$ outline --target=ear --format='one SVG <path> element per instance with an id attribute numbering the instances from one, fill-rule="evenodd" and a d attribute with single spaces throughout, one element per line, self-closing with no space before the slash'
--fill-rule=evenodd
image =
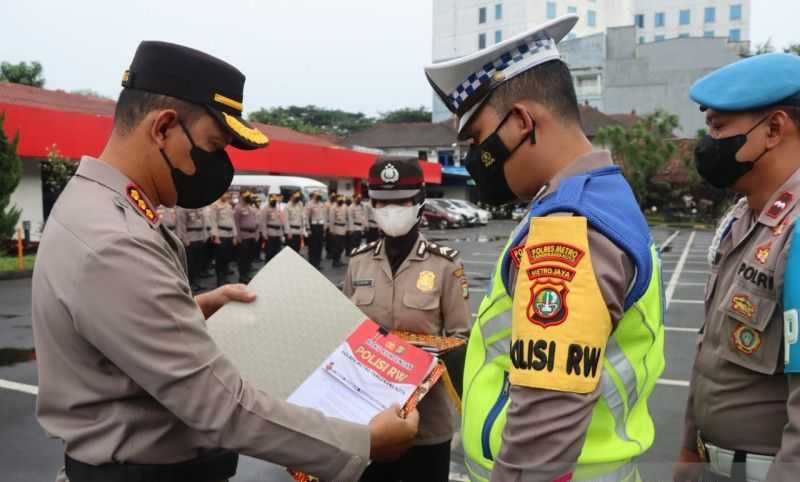
<path id="1" fill-rule="evenodd" d="M 793 124 L 789 118 L 787 113 L 781 110 L 777 110 L 770 118 L 767 125 L 767 136 L 766 147 L 769 149 L 776 147 L 784 136 L 790 135 L 789 131 L 793 129 Z"/>
<path id="2" fill-rule="evenodd" d="M 512 111 L 514 114 L 514 121 L 519 129 L 524 135 L 529 137 L 532 145 L 536 143 L 536 119 L 538 116 L 536 112 L 532 112 L 532 107 L 531 105 L 520 103 L 516 103 L 512 105 Z M 535 105 L 533 109 L 536 109 Z"/>
<path id="3" fill-rule="evenodd" d="M 161 149 L 165 148 L 167 131 L 177 125 L 177 111 L 170 109 L 165 110 L 154 111 L 149 114 L 150 119 L 149 126 L 149 134 L 154 143 Z"/>

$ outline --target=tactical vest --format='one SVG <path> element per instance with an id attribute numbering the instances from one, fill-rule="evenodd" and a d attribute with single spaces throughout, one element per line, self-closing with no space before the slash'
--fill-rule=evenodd
<path id="1" fill-rule="evenodd" d="M 623 316 L 608 340 L 603 357 L 603 368 L 600 383 L 601 395 L 594 408 L 573 480 L 612 481 L 637 480 L 635 459 L 653 444 L 655 429 L 646 402 L 664 368 L 664 311 L 661 261 L 645 220 L 629 186 L 616 165 L 563 179 L 556 191 L 533 203 L 528 215 L 514 232 L 505 247 L 492 279 L 490 292 L 483 299 L 469 339 L 464 376 L 462 433 L 468 471 L 473 481 L 487 481 L 500 448 L 509 400 L 510 341 L 512 326 L 511 270 L 516 269 L 509 251 L 527 240 L 531 219 L 558 212 L 570 212 L 586 218 L 589 226 L 605 236 L 626 253 L 635 265 L 635 279 L 626 296 Z"/>

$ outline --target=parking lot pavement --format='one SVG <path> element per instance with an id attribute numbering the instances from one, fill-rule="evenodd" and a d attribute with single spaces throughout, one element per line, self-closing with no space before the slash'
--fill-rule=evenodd
<path id="1" fill-rule="evenodd" d="M 677 455 L 680 444 L 690 369 L 693 359 L 698 329 L 702 322 L 704 285 L 708 275 L 708 265 L 705 260 L 712 233 L 700 231 L 655 228 L 652 235 L 658 244 L 668 243 L 668 249 L 662 254 L 665 286 L 668 296 L 665 349 L 667 366 L 649 402 L 649 407 L 656 424 L 656 439 L 654 445 L 640 460 L 643 481 L 670 480 L 672 462 Z M 33 344 L 30 323 L 30 280 L 0 281 L 0 408 L 0 440 L 15 442 L 4 444 L 5 449 L 0 452 L 0 465 L 4 481 L 22 482 L 51 481 L 63 457 L 60 443 L 47 438 L 34 418 L 35 396 L 23 390 L 35 391 L 36 381 L 35 361 L 29 360 Z M 470 306 L 474 314 L 487 287 L 498 255 L 514 225 L 509 221 L 493 221 L 488 226 L 444 231 L 436 230 L 424 231 L 429 239 L 460 250 L 470 284 Z M 237 476 L 231 482 L 266 482 L 289 480 L 282 468 L 242 456 Z M 452 480 L 464 480 L 463 454 L 457 442 L 453 453 Z M 333 283 L 339 285 L 345 274 L 344 268 L 334 269 L 326 261 L 323 272 Z"/>

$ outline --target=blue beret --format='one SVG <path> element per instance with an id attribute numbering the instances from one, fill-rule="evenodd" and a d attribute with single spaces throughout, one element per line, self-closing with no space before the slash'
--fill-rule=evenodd
<path id="1" fill-rule="evenodd" d="M 696 81 L 689 91 L 691 99 L 704 107 L 722 111 L 745 111 L 763 108 L 784 102 L 794 97 L 792 104 L 800 105 L 800 56 L 782 53 L 772 53 L 750 57 L 725 66 Z"/>

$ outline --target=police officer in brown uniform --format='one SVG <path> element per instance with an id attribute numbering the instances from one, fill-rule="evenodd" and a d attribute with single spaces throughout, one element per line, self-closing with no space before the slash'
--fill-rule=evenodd
<path id="1" fill-rule="evenodd" d="M 466 337 L 469 330 L 470 314 L 468 302 L 468 286 L 463 267 L 458 257 L 458 251 L 431 243 L 418 231 L 421 209 L 425 199 L 422 171 L 417 161 L 399 163 L 379 160 L 371 168 L 369 174 L 369 192 L 378 223 L 385 234 L 384 239 L 354 250 L 345 279 L 343 291 L 367 316 L 389 330 L 395 329 L 427 334 Z M 370 465 L 361 481 L 411 481 L 444 482 L 449 480 L 450 444 L 455 428 L 455 410 L 443 384 L 437 384 L 419 406 L 421 418 L 418 437 L 413 448 L 397 462 Z"/>
<path id="2" fill-rule="evenodd" d="M 236 207 L 234 211 L 234 218 L 237 231 L 237 237 L 239 245 L 238 260 L 239 283 L 248 283 L 250 279 L 250 273 L 252 265 L 258 252 L 258 241 L 260 230 L 260 219 L 256 196 L 250 192 L 245 192 L 242 196 L 242 200 Z"/>
<path id="3" fill-rule="evenodd" d="M 278 205 L 279 199 L 279 195 L 270 195 L 268 203 L 261 211 L 259 215 L 260 219 L 262 236 L 266 241 L 266 255 L 265 262 L 269 262 L 273 257 L 279 253 L 283 246 L 285 231 L 280 209 Z"/>
<path id="4" fill-rule="evenodd" d="M 361 197 L 362 196 L 356 195 L 353 200 L 353 204 L 348 209 L 348 219 L 349 225 L 351 250 L 360 247 L 367 223 L 367 213 Z"/>
<path id="5" fill-rule="evenodd" d="M 800 479 L 800 382 L 797 357 L 790 348 L 798 330 L 784 299 L 798 295 L 787 290 L 790 271 L 799 269 L 788 254 L 800 206 L 800 57 L 786 54 L 766 54 L 739 61 L 712 73 L 696 82 L 689 95 L 705 112 L 709 135 L 699 141 L 694 154 L 698 171 L 710 184 L 745 195 L 722 221 L 710 255 L 711 271 L 705 294 L 705 322 L 698 340 L 698 348 L 692 372 L 681 455 L 673 475 L 676 481 L 721 480 L 772 482 Z"/>
<path id="6" fill-rule="evenodd" d="M 331 246 L 332 266 L 337 267 L 344 266 L 340 259 L 345 248 L 345 240 L 347 233 L 347 208 L 345 205 L 345 200 L 343 195 L 338 195 L 335 204 L 329 211 L 329 231 L 331 239 Z"/>
<path id="7" fill-rule="evenodd" d="M 322 269 L 321 262 L 323 242 L 327 225 L 327 217 L 328 209 L 322 201 L 322 195 L 317 192 L 313 192 L 308 206 L 306 209 L 306 218 L 309 224 L 308 251 L 308 258 L 310 263 L 318 269 Z"/>
<path id="8" fill-rule="evenodd" d="M 301 200 L 301 192 L 295 192 L 291 197 L 289 202 L 284 209 L 285 225 L 287 245 L 297 252 L 300 251 L 302 239 L 305 233 L 305 208 Z"/>
<path id="9" fill-rule="evenodd" d="M 228 273 L 229 264 L 233 257 L 233 247 L 238 244 L 238 234 L 234 217 L 234 209 L 231 203 L 231 197 L 230 193 L 224 193 L 216 202 L 209 207 L 209 223 L 211 227 L 211 241 L 214 247 L 214 262 L 217 281 L 217 287 L 221 286 L 224 282 Z"/>
<path id="10" fill-rule="evenodd" d="M 367 214 L 367 228 L 365 237 L 368 244 L 379 239 L 380 231 L 374 216 L 374 209 L 371 204 L 369 200 L 366 201 L 365 207 Z"/>
<path id="11" fill-rule="evenodd" d="M 211 203 L 228 189 L 234 171 L 224 146 L 251 149 L 266 145 L 266 137 L 241 118 L 244 76 L 231 65 L 196 50 L 161 42 L 142 42 L 124 79 L 111 136 L 98 159 L 86 157 L 54 206 L 40 244 L 33 279 L 32 317 L 38 364 L 39 390 L 36 415 L 48 434 L 63 441 L 66 454 L 66 475 L 71 482 L 170 481 L 218 482 L 234 476 L 239 452 L 318 475 L 324 480 L 357 480 L 373 454 L 373 458 L 397 457 L 404 442 L 414 438 L 416 414 L 403 421 L 394 408 L 379 415 L 366 427 L 323 416 L 320 412 L 291 405 L 253 387 L 217 347 L 206 330 L 205 319 L 230 300 L 253 301 L 242 285 L 230 285 L 193 297 L 185 274 L 186 256 L 181 241 L 161 225 L 154 206 L 161 204 L 195 209 Z"/>
<path id="12" fill-rule="evenodd" d="M 192 289 L 196 291 L 200 289 L 199 283 L 206 253 L 206 248 L 205 244 L 207 239 L 206 217 L 203 209 L 193 209 L 177 208 L 179 236 L 186 248 L 189 278 Z"/>

